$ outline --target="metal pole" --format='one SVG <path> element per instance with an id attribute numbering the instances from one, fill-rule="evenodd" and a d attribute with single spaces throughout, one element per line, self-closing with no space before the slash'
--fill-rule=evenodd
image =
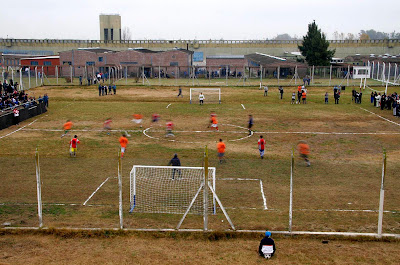
<path id="1" fill-rule="evenodd" d="M 126 86 L 127 84 L 127 66 L 125 66 L 125 74 Z"/>
<path id="2" fill-rule="evenodd" d="M 388 77 L 386 81 L 386 84 L 385 93 L 387 96 L 388 82 L 389 84 L 390 74 L 390 64 L 389 62 L 388 73 Z"/>
<path id="3" fill-rule="evenodd" d="M 111 67 L 107 67 L 109 68 L 108 71 L 109 84 L 111 84 Z"/>
<path id="4" fill-rule="evenodd" d="M 145 79 L 144 70 L 144 66 L 142 66 L 142 79 L 143 79 L 142 83 L 144 86 L 144 77 Z"/>
<path id="5" fill-rule="evenodd" d="M 28 72 L 28 76 L 29 90 L 31 88 L 31 84 L 30 73 L 31 70 L 29 66 L 28 69 L 29 70 Z"/>
<path id="6" fill-rule="evenodd" d="M 330 65 L 330 70 L 329 77 L 330 75 L 329 80 L 329 86 L 331 86 L 332 70 L 332 65 Z"/>
<path id="7" fill-rule="evenodd" d="M 277 79 L 278 77 L 278 84 L 279 86 L 280 76 L 280 66 L 278 66 Z"/>
<path id="8" fill-rule="evenodd" d="M 375 67 L 374 61 L 373 60 L 372 65 L 371 77 L 373 80 L 373 78 Z"/>
<path id="9" fill-rule="evenodd" d="M 207 146 L 205 146 L 204 159 L 204 189 L 203 196 L 204 194 L 203 200 L 203 204 L 204 210 L 203 217 L 204 223 L 203 230 L 206 231 L 208 230 L 208 184 L 207 186 L 208 182 L 208 150 Z"/>
<path id="10" fill-rule="evenodd" d="M 291 163 L 290 180 L 290 196 L 289 213 L 289 232 L 292 232 L 292 220 L 293 202 L 293 178 L 294 160 L 294 148 L 292 148 L 291 159 Z"/>
<path id="11" fill-rule="evenodd" d="M 382 85 L 385 81 L 385 76 L 386 64 L 383 62 L 382 77 Z"/>
<path id="12" fill-rule="evenodd" d="M 295 85 L 297 85 L 297 64 L 295 67 Z"/>
<path id="13" fill-rule="evenodd" d="M 315 70 L 314 72 L 315 68 L 313 64 L 312 71 L 312 83 L 314 86 L 314 74 Z"/>
<path id="14" fill-rule="evenodd" d="M 123 229 L 123 213 L 122 196 L 122 165 L 121 154 L 119 151 L 118 156 L 118 177 L 119 195 L 119 211 L 120 225 L 120 229 Z"/>
<path id="15" fill-rule="evenodd" d="M 36 148 L 35 157 L 36 172 L 37 190 L 38 209 L 39 224 L 39 228 L 43 227 L 42 211 L 42 207 L 41 190 L 41 185 L 40 172 L 39 157 L 38 148 Z"/>
<path id="16" fill-rule="evenodd" d="M 378 224 L 378 237 L 382 237 L 382 229 L 383 217 L 384 199 L 384 180 L 386 173 L 386 161 L 387 155 L 386 157 L 386 152 L 384 149 L 383 153 L 383 157 L 382 174 L 381 184 L 380 195 L 379 209 Z"/>
<path id="17" fill-rule="evenodd" d="M 19 90 L 22 90 L 23 89 L 22 76 L 22 67 L 20 67 L 19 71 L 20 79 Z"/>
<path id="18" fill-rule="evenodd" d="M 38 85 L 38 79 L 37 81 L 38 77 L 37 66 L 35 66 L 35 74 L 36 84 L 36 88 Z"/>
<path id="19" fill-rule="evenodd" d="M 347 79 L 347 86 L 349 86 L 349 82 L 350 72 L 350 65 L 348 65 Z"/>
<path id="20" fill-rule="evenodd" d="M 44 83 L 44 68 L 42 65 L 41 78 L 41 85 L 45 84 Z"/>
<path id="21" fill-rule="evenodd" d="M 379 80 L 379 73 L 380 67 L 380 63 L 378 60 L 377 71 L 376 79 Z"/>
<path id="22" fill-rule="evenodd" d="M 228 86 L 228 66 L 226 66 L 226 86 Z"/>
<path id="23" fill-rule="evenodd" d="M 58 86 L 58 66 L 56 66 L 56 80 Z"/>
<path id="24" fill-rule="evenodd" d="M 4 67 L 2 67 L 2 82 L 3 84 L 5 80 L 4 79 Z"/>
<path id="25" fill-rule="evenodd" d="M 260 65 L 260 90 L 262 86 L 263 76 L 263 68 L 261 64 Z"/>
<path id="26" fill-rule="evenodd" d="M 160 72 L 161 74 L 160 66 L 159 64 L 158 71 L 159 69 L 158 73 L 159 85 L 161 85 L 161 79 Z"/>

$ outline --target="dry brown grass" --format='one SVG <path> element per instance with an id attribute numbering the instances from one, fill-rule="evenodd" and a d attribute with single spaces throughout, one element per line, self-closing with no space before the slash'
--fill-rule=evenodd
<path id="1" fill-rule="evenodd" d="M 342 240 L 331 240 L 326 244 L 322 244 L 322 239 L 313 239 L 276 237 L 275 241 L 277 246 L 277 253 L 269 262 L 258 256 L 257 251 L 260 238 L 248 239 L 223 239 L 219 240 L 172 238 L 160 238 L 149 236 L 119 236 L 108 238 L 64 238 L 60 236 L 28 235 L 4 235 L 0 237 L 0 264 L 149 264 L 262 264 L 266 262 L 270 264 L 397 264 L 400 258 L 399 251 L 399 242 L 376 242 L 372 241 L 362 242 Z"/>

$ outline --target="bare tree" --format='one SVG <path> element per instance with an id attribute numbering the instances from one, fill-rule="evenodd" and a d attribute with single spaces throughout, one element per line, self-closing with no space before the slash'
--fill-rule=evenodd
<path id="1" fill-rule="evenodd" d="M 132 39 L 132 35 L 130 29 L 131 28 L 125 27 L 124 26 L 122 33 L 121 40 L 130 40 Z"/>
<path id="2" fill-rule="evenodd" d="M 344 39 L 349 40 L 355 40 L 356 38 L 356 36 L 352 33 L 348 33 L 346 38 Z"/>

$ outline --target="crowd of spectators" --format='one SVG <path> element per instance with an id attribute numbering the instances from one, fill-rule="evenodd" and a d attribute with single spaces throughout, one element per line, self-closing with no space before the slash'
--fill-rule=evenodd
<path id="1" fill-rule="evenodd" d="M 399 96 L 396 91 L 390 95 L 386 95 L 384 92 L 382 95 L 376 91 L 375 92 L 371 92 L 370 102 L 374 104 L 374 106 L 381 109 L 382 110 L 386 109 L 387 110 L 392 110 L 393 108 L 393 115 L 396 116 L 400 117 L 400 100 Z"/>
<path id="2" fill-rule="evenodd" d="M 36 98 L 28 95 L 24 90 L 18 91 L 18 85 L 16 81 L 15 84 L 11 78 L 8 83 L 6 80 L 2 85 L 0 82 L 0 110 L 5 111 L 10 110 L 16 107 L 21 106 L 27 108 L 37 105 L 39 103 L 44 102 L 48 108 L 48 101 L 49 99 L 47 95 L 41 96 L 36 100 Z"/>

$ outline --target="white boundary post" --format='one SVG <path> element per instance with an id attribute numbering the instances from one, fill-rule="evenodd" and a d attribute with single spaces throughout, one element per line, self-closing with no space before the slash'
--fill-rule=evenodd
<path id="1" fill-rule="evenodd" d="M 278 84 L 279 86 L 280 76 L 280 65 L 279 65 L 277 70 L 278 72 L 277 71 Z"/>
<path id="2" fill-rule="evenodd" d="M 388 78 L 386 80 L 385 94 L 387 95 L 388 83 L 389 83 L 390 75 L 390 64 L 389 62 L 388 71 Z"/>
<path id="3" fill-rule="evenodd" d="M 380 195 L 379 209 L 378 226 L 378 237 L 382 237 L 382 229 L 383 217 L 384 199 L 384 191 L 385 193 L 384 186 L 384 180 L 386 172 L 386 152 L 384 149 L 383 153 L 383 157 L 382 174 L 381 184 Z"/>
<path id="4" fill-rule="evenodd" d="M 13 83 L 15 81 L 14 78 L 14 71 L 12 67 L 10 67 L 11 69 L 12 77 Z"/>
<path id="5" fill-rule="evenodd" d="M 373 79 L 375 68 L 375 64 L 373 60 L 372 64 L 371 77 Z"/>
<path id="6" fill-rule="evenodd" d="M 73 83 L 73 74 L 72 65 L 70 65 L 70 72 L 71 86 Z"/>
<path id="7" fill-rule="evenodd" d="M 377 69 L 376 79 L 379 80 L 379 73 L 380 67 L 380 63 L 378 60 Z"/>
<path id="8" fill-rule="evenodd" d="M 204 223 L 203 230 L 206 231 L 208 230 L 208 190 L 207 186 L 208 180 L 208 171 L 209 173 L 208 166 L 208 149 L 206 144 L 205 148 L 204 157 L 204 180 L 203 201 L 203 211 L 204 209 L 203 217 Z"/>
<path id="9" fill-rule="evenodd" d="M 226 86 L 228 86 L 228 66 L 226 66 Z"/>
<path id="10" fill-rule="evenodd" d="M 350 65 L 348 65 L 347 79 L 347 86 L 349 86 L 349 82 L 350 72 Z"/>
<path id="11" fill-rule="evenodd" d="M 297 85 L 297 75 L 298 77 L 297 70 L 297 64 L 295 67 L 295 85 Z"/>
<path id="12" fill-rule="evenodd" d="M 158 71 L 158 75 L 159 85 L 161 85 L 161 76 L 160 75 L 161 71 L 160 66 L 159 64 Z"/>
<path id="13" fill-rule="evenodd" d="M 4 79 L 4 67 L 2 67 L 2 82 L 3 84 L 5 80 Z"/>
<path id="14" fill-rule="evenodd" d="M 332 72 L 332 65 L 330 65 L 329 79 L 329 86 L 331 86 L 331 82 Z"/>
<path id="15" fill-rule="evenodd" d="M 58 67 L 57 64 L 55 68 L 56 72 L 56 82 L 58 86 Z"/>
<path id="16" fill-rule="evenodd" d="M 22 68 L 21 66 L 19 71 L 20 77 L 20 81 L 19 90 L 22 90 L 23 89 L 22 76 Z"/>
<path id="17" fill-rule="evenodd" d="M 41 188 L 40 170 L 39 159 L 39 155 L 38 148 L 36 148 L 35 156 L 36 174 L 37 190 L 38 208 L 39 227 L 39 228 L 43 228 L 42 209 Z"/>
<path id="18" fill-rule="evenodd" d="M 38 86 L 38 79 L 37 81 L 38 77 L 37 66 L 35 66 L 35 73 L 36 87 Z"/>
<path id="19" fill-rule="evenodd" d="M 42 69 L 41 74 L 41 85 L 44 85 L 44 66 L 42 66 L 42 67 L 41 71 Z"/>
<path id="20" fill-rule="evenodd" d="M 122 196 L 122 165 L 121 158 L 121 154 L 119 151 L 118 156 L 118 177 L 119 195 L 119 211 L 120 225 L 120 229 L 123 229 L 123 213 Z"/>
<path id="21" fill-rule="evenodd" d="M 261 64 L 260 65 L 260 87 L 261 89 L 263 78 L 263 68 Z"/>
<path id="22" fill-rule="evenodd" d="M 291 159 L 291 163 L 290 180 L 290 195 L 289 212 L 289 227 L 288 231 L 291 232 L 292 232 L 292 221 L 293 203 L 293 178 L 294 160 L 294 148 L 292 148 Z"/>
<path id="23" fill-rule="evenodd" d="M 127 66 L 125 66 L 125 80 L 126 82 L 125 82 L 127 86 L 127 76 L 128 71 L 127 70 Z"/>

